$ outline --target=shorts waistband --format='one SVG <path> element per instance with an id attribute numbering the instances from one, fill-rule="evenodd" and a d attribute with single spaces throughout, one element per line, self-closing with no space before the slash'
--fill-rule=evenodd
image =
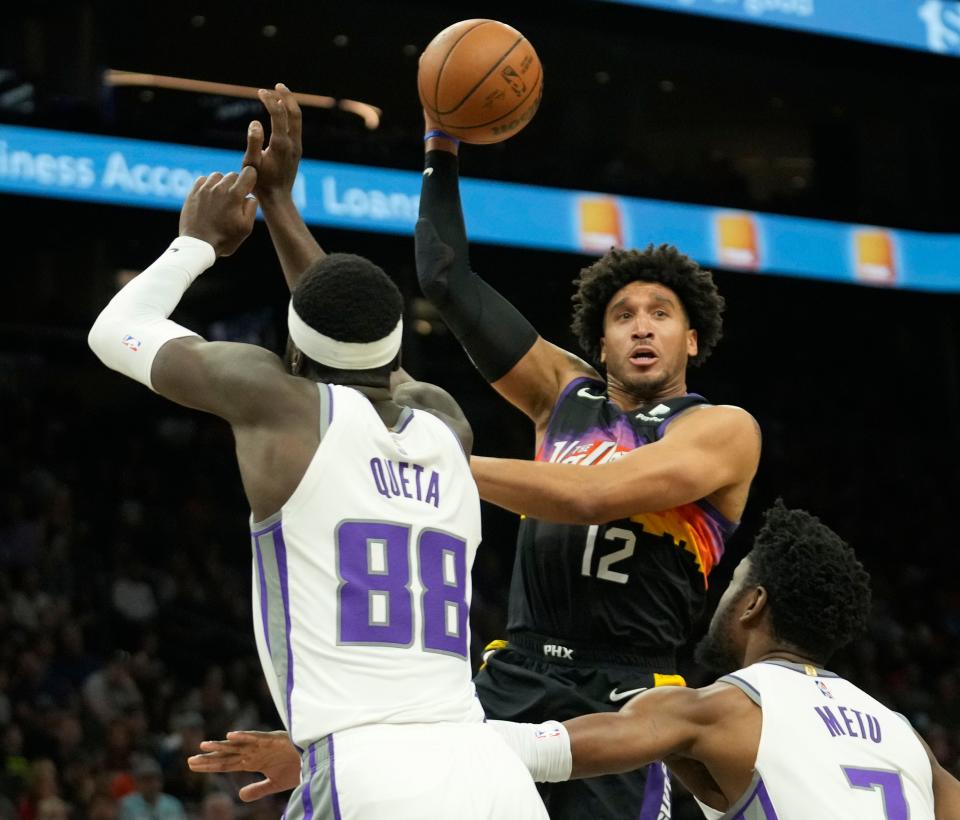
<path id="1" fill-rule="evenodd" d="M 507 642 L 509 647 L 543 660 L 571 664 L 613 664 L 625 666 L 640 667 L 647 671 L 672 672 L 676 669 L 676 658 L 673 652 L 653 652 L 613 650 L 570 641 L 527 631 L 508 633 Z"/>

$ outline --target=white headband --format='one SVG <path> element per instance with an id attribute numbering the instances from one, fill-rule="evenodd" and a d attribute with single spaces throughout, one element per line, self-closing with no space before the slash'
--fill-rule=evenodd
<path id="1" fill-rule="evenodd" d="M 376 368 L 390 363 L 396 356 L 400 349 L 402 336 L 402 318 L 388 335 L 378 340 L 366 343 L 347 342 L 339 341 L 322 334 L 304 322 L 295 310 L 291 299 L 288 311 L 288 327 L 291 339 L 304 354 L 315 361 L 333 368 L 347 370 L 359 370 Z"/>

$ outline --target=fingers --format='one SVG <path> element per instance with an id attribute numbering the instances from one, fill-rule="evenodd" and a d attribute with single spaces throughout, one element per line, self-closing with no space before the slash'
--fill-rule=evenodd
<path id="1" fill-rule="evenodd" d="M 227 175 L 234 178 L 230 182 L 230 189 L 231 193 L 244 197 L 251 193 L 256 185 L 258 172 L 254 166 L 250 165 L 245 165 L 238 174 Z M 226 184 L 226 177 L 223 183 Z"/>
<path id="2" fill-rule="evenodd" d="M 246 166 L 250 165 L 259 169 L 262 158 L 262 153 L 264 138 L 263 126 L 260 122 L 255 120 L 250 123 L 247 134 L 247 146 L 242 161 L 242 165 Z"/>
<path id="3" fill-rule="evenodd" d="M 194 182 L 189 195 L 192 195 L 199 191 L 205 183 L 208 177 L 204 176 L 199 176 Z"/>
<path id="4" fill-rule="evenodd" d="M 286 85 L 282 83 L 277 83 L 275 89 L 281 100 L 287 113 L 287 117 L 289 125 L 289 135 L 294 142 L 298 145 L 301 138 L 302 124 L 302 115 L 300 107 L 295 96 Z"/>
<path id="5" fill-rule="evenodd" d="M 243 787 L 239 790 L 238 795 L 243 802 L 252 802 L 279 791 L 269 779 L 266 779 Z"/>
<path id="6" fill-rule="evenodd" d="M 211 172 L 206 178 L 204 183 L 199 188 L 203 190 L 210 190 L 214 188 L 223 180 L 224 176 L 221 172 Z"/>
<path id="7" fill-rule="evenodd" d="M 271 123 L 271 141 L 275 134 L 289 135 L 289 121 L 288 110 L 280 95 L 276 92 L 265 89 L 259 89 L 258 94 L 261 101 L 267 109 L 270 115 Z"/>
<path id="8" fill-rule="evenodd" d="M 187 758 L 188 767 L 194 772 L 219 772 L 244 771 L 242 757 L 238 754 L 227 754 L 220 752 L 211 752 L 204 754 L 193 755 Z"/>

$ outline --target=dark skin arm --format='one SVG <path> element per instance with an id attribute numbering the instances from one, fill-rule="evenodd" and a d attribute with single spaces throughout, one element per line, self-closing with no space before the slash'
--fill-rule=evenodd
<path id="1" fill-rule="evenodd" d="M 257 94 L 270 116 L 270 141 L 265 149 L 263 125 L 256 119 L 249 124 L 247 135 L 247 146 L 242 162 L 243 167 L 252 166 L 257 170 L 257 181 L 254 192 L 258 200 L 289 290 L 293 291 L 302 275 L 312 263 L 327 255 L 305 223 L 293 199 L 293 189 L 302 155 L 302 113 L 295 95 L 283 83 L 277 83 L 273 90 L 260 89 Z M 391 387 L 412 380 L 406 372 L 399 368 L 391 378 Z"/>
<path id="2" fill-rule="evenodd" d="M 960 782 L 954 777 L 941 765 L 924 739 L 917 733 L 918 738 L 926 751 L 931 765 L 936 820 L 954 820 L 960 816 Z"/>
<path id="3" fill-rule="evenodd" d="M 264 385 L 269 386 L 286 377 L 280 359 L 265 349 L 250 345 L 218 342 L 210 343 L 196 336 L 170 340 L 161 348 L 153 362 L 151 380 L 157 393 L 180 404 L 215 414 L 236 425 L 257 424 L 269 404 L 263 397 Z M 252 230 L 256 213 L 256 200 L 247 198 L 256 183 L 256 169 L 246 167 L 241 174 L 212 174 L 198 179 L 183 205 L 180 218 L 180 234 L 210 242 L 218 256 L 227 256 L 233 253 Z"/>
<path id="4" fill-rule="evenodd" d="M 688 774 L 687 784 L 701 801 L 722 812 L 740 797 L 751 781 L 760 737 L 761 710 L 737 688 L 719 683 L 704 688 L 664 687 L 650 690 L 635 697 L 619 712 L 592 714 L 564 722 L 570 735 L 573 764 L 571 779 L 631 771 L 654 761 L 666 759 Z M 701 767 L 689 767 L 685 761 L 700 762 Z"/>
<path id="5" fill-rule="evenodd" d="M 491 384 L 500 394 L 529 417 L 536 424 L 538 440 L 546 426 L 556 400 L 565 386 L 575 378 L 582 376 L 599 377 L 595 370 L 578 357 L 538 336 L 535 343 L 510 371 Z M 442 137 L 433 137 L 425 142 L 425 151 L 439 150 L 458 155 L 458 144 Z M 431 118 L 428 112 L 424 111 L 425 131 L 442 130 L 441 126 Z"/>
<path id="6" fill-rule="evenodd" d="M 717 506 L 724 511 L 741 509 L 746 500 L 746 489 L 758 466 L 760 445 L 757 428 L 749 414 L 737 408 L 717 406 L 694 411 L 672 423 L 662 440 L 634 450 L 613 462 L 585 467 L 575 464 L 561 464 L 474 456 L 470 462 L 482 498 L 509 510 L 558 523 L 598 524 L 637 514 L 671 509 L 731 489 L 744 497 Z"/>
<path id="7" fill-rule="evenodd" d="M 324 257 L 325 253 L 305 224 L 293 200 L 292 192 L 302 154 L 302 114 L 294 94 L 284 84 L 277 84 L 273 90 L 259 89 L 258 96 L 269 113 L 271 133 L 268 147 L 264 148 L 264 132 L 262 124 L 256 120 L 250 123 L 247 135 L 247 148 L 242 162 L 243 166 L 253 166 L 259 172 L 254 192 L 258 199 L 289 289 L 293 290 L 303 272 L 315 261 Z"/>

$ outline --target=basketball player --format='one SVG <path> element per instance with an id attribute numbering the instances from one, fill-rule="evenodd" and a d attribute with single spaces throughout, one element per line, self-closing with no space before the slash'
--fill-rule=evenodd
<path id="1" fill-rule="evenodd" d="M 739 564 L 696 654 L 706 666 L 739 670 L 700 690 L 661 686 L 637 695 L 618 713 L 597 713 L 560 723 L 529 724 L 493 723 L 520 753 L 537 780 L 560 780 L 627 771 L 662 758 L 693 793 L 708 818 L 784 820 L 951 819 L 960 817 L 960 784 L 943 769 L 907 721 L 846 680 L 823 668 L 824 662 L 864 628 L 870 605 L 869 577 L 851 549 L 816 518 L 778 503 L 768 513 L 750 555 Z M 298 757 L 283 733 L 232 733 L 225 742 L 201 744 L 207 754 L 191 758 L 191 766 L 213 771 L 253 770 L 267 773 L 267 779 L 246 787 L 245 799 L 255 799 L 297 776 Z"/>
<path id="2" fill-rule="evenodd" d="M 483 498 L 522 515 L 511 588 L 506 642 L 494 642 L 475 681 L 487 717 L 525 723 L 619 709 L 635 691 L 678 681 L 674 651 L 686 642 L 703 605 L 709 577 L 741 515 L 759 458 L 761 437 L 751 416 L 740 408 L 712 405 L 686 388 L 686 365 L 703 363 L 720 337 L 723 303 L 709 274 L 669 245 L 638 251 L 613 250 L 579 274 L 572 329 L 604 375 L 576 356 L 546 342 L 514 307 L 471 271 L 458 188 L 458 144 L 427 117 L 425 168 L 416 234 L 418 275 L 424 294 L 434 303 L 481 373 L 501 395 L 525 413 L 536 425 L 536 462 L 473 457 L 472 468 Z M 553 820 L 656 817 L 670 795 L 663 767 L 655 763 L 648 771 L 552 786 L 543 794 Z"/>
<path id="3" fill-rule="evenodd" d="M 90 330 L 89 344 L 105 364 L 180 404 L 218 415 L 232 425 L 242 482 L 250 505 L 253 555 L 253 607 L 257 648 L 275 704 L 302 759 L 302 775 L 287 807 L 286 818 L 543 818 L 546 814 L 526 769 L 484 720 L 470 678 L 467 619 L 470 596 L 470 569 L 479 539 L 479 502 L 463 450 L 443 416 L 404 406 L 400 389 L 391 393 L 390 378 L 399 361 L 402 297 L 388 277 L 369 260 L 346 254 L 327 254 L 303 273 L 289 303 L 288 324 L 292 344 L 288 365 L 270 351 L 251 345 L 208 342 L 167 318 L 192 282 L 220 257 L 233 253 L 254 227 L 257 170 L 249 165 L 239 173 L 198 178 L 181 211 L 179 236 L 162 256 L 116 295 Z M 505 791 L 484 789 L 491 773 Z"/>

